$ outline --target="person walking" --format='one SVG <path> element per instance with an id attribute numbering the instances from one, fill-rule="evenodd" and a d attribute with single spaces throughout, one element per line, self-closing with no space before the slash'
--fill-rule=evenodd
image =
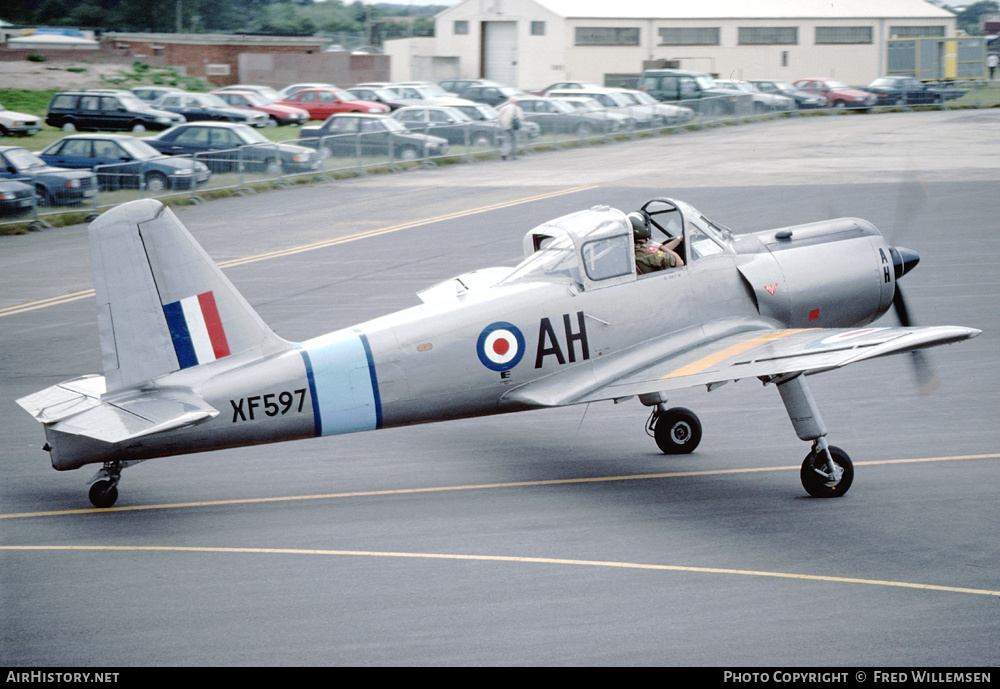
<path id="1" fill-rule="evenodd" d="M 992 81 L 994 80 L 994 74 L 998 66 L 1000 66 L 1000 56 L 997 55 L 997 53 L 990 53 L 987 59 L 987 66 L 989 69 L 989 80 Z"/>
<path id="2" fill-rule="evenodd" d="M 499 116 L 499 123 L 504 131 L 504 135 L 501 147 L 501 156 L 505 161 L 509 156 L 513 159 L 517 159 L 517 132 L 520 128 L 524 117 L 524 113 L 516 97 L 512 97 L 498 110 Z"/>

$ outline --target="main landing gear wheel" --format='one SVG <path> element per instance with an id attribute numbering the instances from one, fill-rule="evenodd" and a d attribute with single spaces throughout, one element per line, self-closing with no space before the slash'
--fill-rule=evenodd
<path id="1" fill-rule="evenodd" d="M 687 454 L 693 452 L 699 444 L 702 436 L 702 428 L 698 417 L 687 408 L 676 407 L 663 411 L 655 410 L 650 421 L 654 438 L 660 450 L 666 454 Z"/>
<path id="2" fill-rule="evenodd" d="M 821 498 L 839 497 L 845 495 L 853 482 L 854 474 L 853 465 L 849 456 L 841 449 L 835 446 L 828 446 L 829 454 L 832 459 L 832 465 L 824 452 L 818 448 L 814 448 L 803 462 L 800 472 L 800 477 L 803 487 L 812 497 Z"/>
<path id="3" fill-rule="evenodd" d="M 116 501 L 118 497 L 118 491 L 116 486 L 111 480 L 102 480 L 94 483 L 91 487 L 89 493 L 89 498 L 92 504 L 98 508 L 107 508 L 112 506 Z"/>

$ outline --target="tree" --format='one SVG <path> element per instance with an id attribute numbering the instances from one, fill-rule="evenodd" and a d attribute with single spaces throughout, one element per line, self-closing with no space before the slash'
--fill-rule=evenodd
<path id="1" fill-rule="evenodd" d="M 1000 12 L 1000 4 L 993 0 L 981 0 L 967 6 L 964 10 L 957 14 L 956 20 L 958 28 L 963 30 L 970 35 L 981 35 L 982 19 L 982 15 L 987 14 Z"/>

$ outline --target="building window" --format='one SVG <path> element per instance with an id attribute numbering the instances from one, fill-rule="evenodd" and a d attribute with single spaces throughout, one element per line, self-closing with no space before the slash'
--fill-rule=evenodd
<path id="1" fill-rule="evenodd" d="M 575 28 L 575 45 L 633 45 L 638 46 L 640 42 L 640 30 L 636 28 L 585 27 Z"/>
<path id="2" fill-rule="evenodd" d="M 890 26 L 890 38 L 911 38 L 934 37 L 946 37 L 946 27 L 942 26 Z"/>
<path id="3" fill-rule="evenodd" d="M 469 32 L 469 22 L 466 20 L 454 20 L 454 26 L 453 31 L 455 35 L 467 35 Z"/>
<path id="4" fill-rule="evenodd" d="M 530 34 L 534 36 L 544 36 L 546 28 L 544 21 L 532 21 L 530 27 Z"/>
<path id="5" fill-rule="evenodd" d="M 659 28 L 659 45 L 720 45 L 720 28 Z"/>
<path id="6" fill-rule="evenodd" d="M 798 44 L 797 27 L 739 27 L 738 32 L 738 44 L 745 45 Z"/>
<path id="7" fill-rule="evenodd" d="M 815 34 L 815 44 L 871 44 L 873 41 L 873 31 L 871 27 L 816 27 Z"/>

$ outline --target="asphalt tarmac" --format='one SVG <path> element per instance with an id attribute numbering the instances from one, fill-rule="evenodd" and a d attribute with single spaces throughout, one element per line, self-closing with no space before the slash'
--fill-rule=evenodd
<path id="1" fill-rule="evenodd" d="M 1000 110 L 808 117 L 696 132 L 291 189 L 178 209 L 179 216 L 262 316 L 284 338 L 300 340 L 416 304 L 415 291 L 467 270 L 519 261 L 523 233 L 547 219 L 600 203 L 631 210 L 653 196 L 676 196 L 738 233 L 845 215 L 869 218 L 895 243 L 916 250 L 923 260 L 902 284 L 917 325 L 966 325 L 984 330 L 975 340 L 929 351 L 941 387 L 930 396 L 917 393 L 906 355 L 862 363 L 809 381 L 834 443 L 855 459 L 855 485 L 843 499 L 812 500 L 801 487 L 797 472 L 809 446 L 796 438 L 776 391 L 753 381 L 679 392 L 670 401 L 700 415 L 705 438 L 692 456 L 665 457 L 642 429 L 648 411 L 637 402 L 589 405 L 153 460 L 125 470 L 115 509 L 91 510 L 85 486 L 96 467 L 60 474 L 48 464 L 42 429 L 13 400 L 70 377 L 101 370 L 85 227 L 0 238 L 0 612 L 3 666 L 508 665 L 823 666 L 831 667 L 988 666 L 1000 663 L 1000 543 L 996 537 L 1000 444 L 998 427 L 1000 255 Z"/>

